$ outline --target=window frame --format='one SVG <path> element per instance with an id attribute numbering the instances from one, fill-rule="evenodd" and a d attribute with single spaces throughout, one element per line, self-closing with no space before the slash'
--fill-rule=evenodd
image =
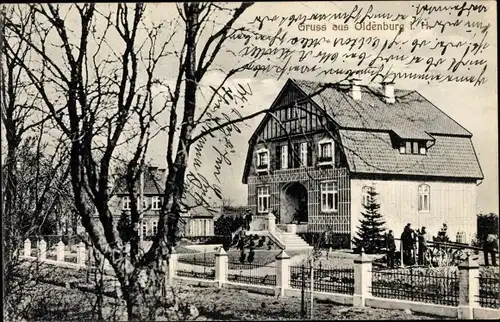
<path id="1" fill-rule="evenodd" d="M 161 208 L 161 198 L 158 196 L 152 196 L 151 199 L 151 209 L 154 210 L 160 210 Z"/>
<path id="2" fill-rule="evenodd" d="M 320 184 L 320 208 L 322 213 L 333 213 L 338 212 L 339 195 L 338 190 L 338 184 L 336 180 L 329 180 L 327 181 L 321 181 Z M 323 188 L 325 184 L 327 188 L 329 183 L 333 183 L 333 187 L 332 190 L 326 189 L 325 191 Z M 329 207 L 328 203 L 329 197 L 328 197 L 331 193 L 332 195 L 332 207 Z"/>
<path id="3" fill-rule="evenodd" d="M 131 210 L 131 198 L 129 196 L 126 196 L 122 197 L 122 210 Z"/>
<path id="4" fill-rule="evenodd" d="M 288 169 L 288 146 L 286 143 L 285 145 L 281 145 L 280 150 L 281 148 L 281 169 Z"/>
<path id="5" fill-rule="evenodd" d="M 324 139 L 322 140 L 321 140 L 317 143 L 318 147 L 318 165 L 324 165 L 333 164 L 334 160 L 335 152 L 335 148 L 333 139 Z M 322 146 L 324 146 L 325 145 L 330 145 L 330 159 L 326 159 L 326 158 L 323 154 Z"/>
<path id="6" fill-rule="evenodd" d="M 257 212 L 260 213 L 269 213 L 270 209 L 270 186 L 266 185 L 267 186 L 257 186 L 256 194 L 257 196 Z M 267 200 L 267 204 L 266 202 L 267 208 L 263 209 L 264 204 L 263 200 L 267 199 L 265 200 Z M 265 193 L 260 193 L 262 191 Z M 261 203 L 262 200 L 262 205 Z"/>
<path id="7" fill-rule="evenodd" d="M 147 235 L 148 229 L 148 224 L 147 220 L 143 220 L 141 226 L 142 237 L 144 238 L 145 237 L 149 235 Z"/>
<path id="8" fill-rule="evenodd" d="M 308 161 L 308 143 L 307 141 L 305 142 L 301 142 L 300 145 L 300 167 L 307 167 Z"/>
<path id="9" fill-rule="evenodd" d="M 261 148 L 256 151 L 256 170 L 257 172 L 264 171 L 268 171 L 270 166 L 270 157 L 269 150 L 266 148 Z M 262 160 L 261 155 L 264 154 L 265 154 L 267 159 L 267 164 L 264 166 L 266 167 L 262 166 Z"/>
<path id="10" fill-rule="evenodd" d="M 148 208 L 148 198 L 147 196 L 143 196 L 143 198 L 140 198 L 140 199 L 142 206 L 142 210 L 147 210 Z"/>
<path id="11" fill-rule="evenodd" d="M 373 191 L 373 187 L 371 186 L 365 186 L 367 185 L 363 186 L 361 191 L 362 197 L 361 202 L 362 206 L 368 206 L 368 197 L 371 196 L 367 193 L 370 191 Z"/>
<path id="12" fill-rule="evenodd" d="M 156 235 L 156 234 L 158 230 L 158 222 L 157 220 L 153 220 L 152 223 L 152 232 L 153 236 Z"/>
<path id="13" fill-rule="evenodd" d="M 418 185 L 418 203 L 417 208 L 419 213 L 429 213 L 430 211 L 430 202 L 431 190 L 429 185 L 425 183 L 422 183 Z M 423 189 L 427 188 L 427 191 L 423 190 Z M 426 207 L 423 206 L 426 205 Z"/>

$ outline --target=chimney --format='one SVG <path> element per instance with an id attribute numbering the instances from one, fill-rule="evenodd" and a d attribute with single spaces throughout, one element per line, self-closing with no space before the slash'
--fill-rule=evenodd
<path id="1" fill-rule="evenodd" d="M 395 83 L 389 82 L 385 83 L 382 83 L 383 90 L 384 94 L 384 99 L 386 103 L 395 103 L 394 89 L 393 84 Z"/>
<path id="2" fill-rule="evenodd" d="M 361 89 L 360 84 L 361 84 L 359 79 L 355 79 L 351 80 L 351 90 L 352 98 L 355 100 L 361 100 Z"/>

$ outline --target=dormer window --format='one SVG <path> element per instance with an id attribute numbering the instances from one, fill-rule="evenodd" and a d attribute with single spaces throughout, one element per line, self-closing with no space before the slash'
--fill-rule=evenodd
<path id="1" fill-rule="evenodd" d="M 329 139 L 325 139 L 318 142 L 318 165 L 322 165 L 331 164 L 333 163 L 334 147 L 333 140 Z"/>
<path id="2" fill-rule="evenodd" d="M 399 152 L 402 154 L 416 154 L 425 155 L 427 150 L 426 146 L 425 141 L 412 141 L 406 140 L 408 141 L 402 141 L 399 147 Z"/>
<path id="3" fill-rule="evenodd" d="M 256 168 L 258 172 L 263 171 L 268 171 L 269 169 L 269 152 L 267 149 L 263 148 L 257 151 L 257 166 Z"/>

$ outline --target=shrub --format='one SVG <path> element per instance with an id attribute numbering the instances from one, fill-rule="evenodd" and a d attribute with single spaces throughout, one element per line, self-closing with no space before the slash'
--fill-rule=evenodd
<path id="1" fill-rule="evenodd" d="M 270 250 L 271 250 L 273 244 L 271 240 L 272 239 L 269 239 L 267 245 L 267 249 Z"/>
<path id="2" fill-rule="evenodd" d="M 433 240 L 437 242 L 449 242 L 450 240 L 447 234 L 447 224 L 445 223 L 443 223 L 443 225 L 436 237 L 433 237 Z"/>
<path id="3" fill-rule="evenodd" d="M 259 239 L 257 246 L 259 248 L 263 247 L 263 246 L 265 242 L 266 238 L 267 237 L 263 236 Z"/>

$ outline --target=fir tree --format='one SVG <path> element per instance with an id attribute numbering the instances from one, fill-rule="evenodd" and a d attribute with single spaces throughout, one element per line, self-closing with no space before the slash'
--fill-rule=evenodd
<path id="1" fill-rule="evenodd" d="M 357 237 L 354 237 L 353 242 L 358 251 L 363 246 L 364 251 L 369 254 L 379 253 L 384 245 L 385 221 L 379 211 L 380 207 L 376 199 L 377 193 L 374 188 L 368 190 L 367 202 L 363 205 L 365 210 L 361 213 L 362 217 L 360 220 L 360 226 L 357 227 Z"/>

